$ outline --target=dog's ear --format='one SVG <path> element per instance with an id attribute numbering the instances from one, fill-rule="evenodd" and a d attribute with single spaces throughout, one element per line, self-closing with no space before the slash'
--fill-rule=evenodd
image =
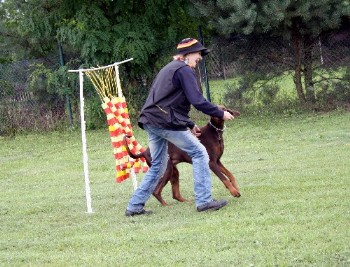
<path id="1" fill-rule="evenodd" d="M 240 112 L 238 111 L 229 109 L 222 105 L 218 105 L 218 107 L 224 111 L 227 111 L 235 117 L 236 117 L 240 116 Z"/>
<path id="2" fill-rule="evenodd" d="M 238 111 L 225 108 L 226 109 L 223 109 L 227 111 L 235 117 L 236 117 L 240 116 L 240 112 Z"/>

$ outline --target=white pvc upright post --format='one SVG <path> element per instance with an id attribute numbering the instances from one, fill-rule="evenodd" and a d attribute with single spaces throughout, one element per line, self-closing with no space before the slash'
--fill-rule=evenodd
<path id="1" fill-rule="evenodd" d="M 84 75 L 83 71 L 79 71 L 80 91 L 80 104 L 81 126 L 81 133 L 82 137 L 83 155 L 84 172 L 85 186 L 86 200 L 87 208 L 87 213 L 92 213 L 91 196 L 90 184 L 88 170 L 88 156 L 87 152 L 86 131 L 86 125 L 84 113 L 84 100 L 83 89 Z"/>
<path id="2" fill-rule="evenodd" d="M 132 58 L 119 62 L 106 66 L 95 68 L 82 69 L 74 70 L 70 70 L 67 72 L 79 72 L 80 90 L 80 103 L 81 125 L 81 132 L 82 138 L 83 156 L 84 172 L 85 186 L 86 197 L 87 209 L 87 213 L 93 213 L 92 209 L 91 200 L 91 194 L 89 177 L 88 168 L 88 160 L 86 136 L 86 125 L 84 113 L 84 105 L 83 86 L 84 78 L 83 76 L 85 71 L 105 69 L 112 66 L 115 66 L 119 73 L 117 66 L 118 65 L 125 63 L 134 59 Z M 117 81 L 118 93 L 122 94 L 121 89 L 119 76 L 118 74 Z M 133 176 L 133 185 L 137 187 L 137 180 Z M 135 172 L 133 175 L 135 176 Z"/>

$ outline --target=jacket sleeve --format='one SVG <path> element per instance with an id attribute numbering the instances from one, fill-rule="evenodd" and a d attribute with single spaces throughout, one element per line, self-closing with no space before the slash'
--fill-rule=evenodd
<path id="1" fill-rule="evenodd" d="M 181 68 L 175 72 L 174 79 L 174 83 L 179 83 L 183 90 L 189 102 L 198 110 L 210 116 L 219 117 L 217 118 L 222 118 L 225 113 L 215 105 L 206 100 L 198 88 L 196 76 L 193 70 L 188 66 L 185 67 Z"/>

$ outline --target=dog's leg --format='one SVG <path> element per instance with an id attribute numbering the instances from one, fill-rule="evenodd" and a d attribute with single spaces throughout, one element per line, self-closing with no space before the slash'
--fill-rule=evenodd
<path id="1" fill-rule="evenodd" d="M 179 172 L 176 166 L 177 165 L 172 165 L 173 171 L 172 170 L 172 175 L 170 179 L 171 185 L 172 185 L 172 189 L 173 199 L 175 199 L 181 202 L 183 202 L 188 201 L 188 200 L 182 197 L 180 193 L 179 182 Z"/>
<path id="2" fill-rule="evenodd" d="M 239 188 L 235 178 L 233 174 L 219 161 L 218 160 L 218 165 L 220 168 L 222 173 L 224 173 L 230 180 L 233 186 L 239 191 Z"/>
<path id="3" fill-rule="evenodd" d="M 154 191 L 153 192 L 154 197 L 164 206 L 168 206 L 168 205 L 161 195 L 163 189 L 170 179 L 171 176 L 172 178 L 173 173 L 173 169 L 172 164 L 170 160 L 168 160 L 168 162 L 166 170 L 163 176 L 164 177 L 161 177 Z"/>
<path id="4" fill-rule="evenodd" d="M 220 162 L 220 160 L 217 162 L 220 169 L 222 173 L 223 173 L 228 177 L 231 182 L 231 183 L 235 189 L 239 192 L 239 188 L 235 178 L 233 174 Z M 240 195 L 240 192 L 239 195 L 237 197 L 241 196 Z"/>
<path id="5" fill-rule="evenodd" d="M 226 187 L 234 197 L 239 197 L 240 195 L 239 191 L 234 187 L 229 179 L 221 172 L 221 168 L 219 166 L 216 162 L 210 161 L 209 164 L 210 168 L 220 179 L 224 184 Z"/>

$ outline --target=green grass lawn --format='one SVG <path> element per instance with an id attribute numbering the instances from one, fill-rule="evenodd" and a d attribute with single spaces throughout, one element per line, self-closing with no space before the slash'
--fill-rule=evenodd
<path id="1" fill-rule="evenodd" d="M 213 197 L 228 199 L 229 204 L 217 212 L 197 213 L 193 201 L 193 180 L 190 165 L 180 164 L 181 191 L 191 202 L 179 203 L 171 199 L 170 186 L 165 187 L 163 195 L 171 206 L 163 207 L 152 197 L 146 207 L 154 211 L 153 215 L 142 217 L 128 218 L 124 216 L 125 207 L 132 192 L 132 184 L 129 179 L 120 184 L 114 182 L 114 162 L 108 130 L 87 131 L 93 214 L 86 214 L 86 208 L 80 131 L 39 135 L 33 134 L 18 136 L 14 139 L 0 138 L 0 179 L 1 183 L 0 226 L 0 266 L 350 266 L 350 203 L 349 190 L 350 168 L 350 114 L 337 112 L 317 115 L 307 114 L 290 117 L 242 117 L 227 123 L 225 134 L 225 151 L 222 161 L 234 173 L 241 188 L 242 197 L 237 199 L 230 196 L 228 191 L 217 178 L 213 175 Z M 141 144 L 147 145 L 145 133 L 135 128 L 135 136 Z"/>

